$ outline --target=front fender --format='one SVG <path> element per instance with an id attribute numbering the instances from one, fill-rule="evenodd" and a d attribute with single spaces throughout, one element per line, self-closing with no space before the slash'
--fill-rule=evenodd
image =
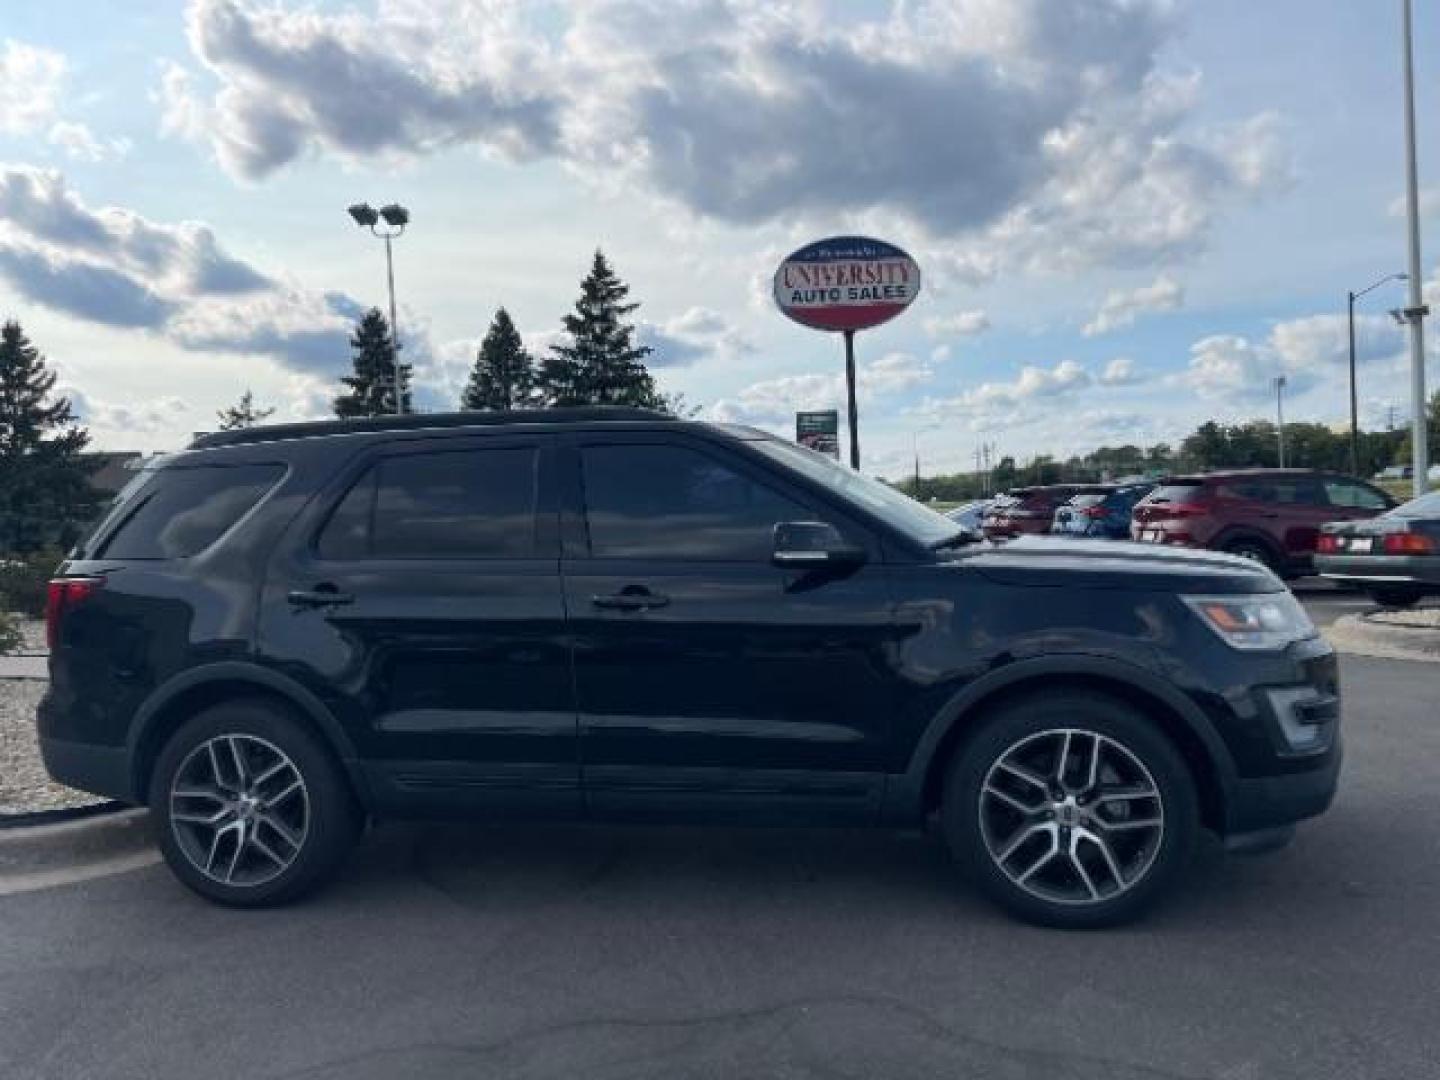
<path id="1" fill-rule="evenodd" d="M 1006 691 L 1032 686 L 1037 692 L 1064 679 L 1081 679 L 1099 685 L 1106 684 L 1151 698 L 1167 710 L 1204 748 L 1224 796 L 1234 787 L 1236 772 L 1231 756 L 1202 710 L 1181 691 L 1146 668 L 1108 656 L 1081 654 L 1063 654 L 1017 660 L 992 670 L 964 685 L 931 719 L 918 741 L 903 772 L 888 776 L 882 815 L 891 824 L 919 821 L 924 815 L 926 784 L 937 759 L 952 743 L 951 735 L 963 734 L 962 727 L 982 712 L 985 704 Z"/>

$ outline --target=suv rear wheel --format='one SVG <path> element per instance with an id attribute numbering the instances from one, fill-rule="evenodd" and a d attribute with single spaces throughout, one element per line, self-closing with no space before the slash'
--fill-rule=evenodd
<path id="1" fill-rule="evenodd" d="M 1076 690 L 1015 701 L 994 713 L 951 765 L 941 813 L 947 842 L 967 872 L 990 898 L 1015 916 L 1043 925 L 1065 928 L 1105 927 L 1133 919 L 1166 892 L 1187 863 L 1198 829 L 1197 797 L 1189 769 L 1166 737 L 1130 706 L 1101 695 Z"/>
<path id="2" fill-rule="evenodd" d="M 1226 553 L 1257 562 L 1269 568 L 1278 572 L 1278 561 L 1268 545 L 1258 539 L 1240 538 L 1228 542 L 1220 549 Z"/>
<path id="3" fill-rule="evenodd" d="M 252 907 L 284 903 L 317 888 L 336 873 L 359 833 L 361 818 L 345 779 L 332 754 L 298 723 L 264 701 L 240 701 L 211 707 L 182 726 L 167 743 L 156 763 L 149 792 L 161 850 L 175 876 L 197 893 L 223 904 Z"/>

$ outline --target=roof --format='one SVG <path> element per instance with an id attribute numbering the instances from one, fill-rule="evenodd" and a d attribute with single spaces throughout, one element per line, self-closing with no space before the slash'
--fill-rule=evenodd
<path id="1" fill-rule="evenodd" d="M 1159 483 L 1201 483 L 1211 479 L 1238 477 L 1285 477 L 1310 478 L 1325 475 L 1336 475 L 1330 471 L 1300 468 L 1279 468 L 1250 467 L 1246 468 L 1218 469 L 1200 473 L 1177 474 L 1165 476 Z"/>
<path id="2" fill-rule="evenodd" d="M 189 446 L 198 449 L 347 434 L 466 427 L 488 427 L 524 424 L 560 424 L 625 421 L 679 421 L 675 416 L 655 410 L 615 406 L 494 411 L 472 411 L 441 413 L 413 413 L 401 415 L 266 425 L 197 435 Z"/>

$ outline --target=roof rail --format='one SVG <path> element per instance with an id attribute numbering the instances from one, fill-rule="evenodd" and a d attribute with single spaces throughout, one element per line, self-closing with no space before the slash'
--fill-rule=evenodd
<path id="1" fill-rule="evenodd" d="M 478 426 L 498 426 L 520 424 L 553 424 L 628 421 L 677 421 L 673 415 L 651 409 L 617 406 L 593 406 L 538 409 L 425 413 L 278 424 L 199 434 L 190 443 L 190 450 L 332 435 Z"/>

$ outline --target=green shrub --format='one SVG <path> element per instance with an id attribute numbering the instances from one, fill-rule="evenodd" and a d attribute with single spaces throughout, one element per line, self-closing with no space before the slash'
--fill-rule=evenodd
<path id="1" fill-rule="evenodd" d="M 17 617 L 9 610 L 7 597 L 0 593 L 0 656 L 6 655 L 15 651 L 20 647 L 22 640 Z"/>
<path id="2" fill-rule="evenodd" d="M 8 596 L 9 610 L 39 618 L 44 615 L 48 582 L 65 556 L 57 551 L 45 551 L 24 555 L 0 556 L 0 595 Z"/>

